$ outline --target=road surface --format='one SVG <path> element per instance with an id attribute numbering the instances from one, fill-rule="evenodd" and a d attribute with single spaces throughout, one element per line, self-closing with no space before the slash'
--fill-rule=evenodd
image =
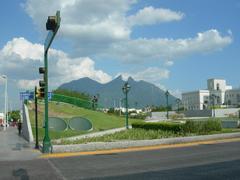
<path id="1" fill-rule="evenodd" d="M 0 179 L 20 179 L 24 180 L 31 179 L 70 179 L 110 179 L 118 180 L 133 179 L 137 180 L 146 179 L 170 179 L 179 180 L 184 179 L 188 180 L 199 179 L 219 180 L 224 179 L 240 179 L 240 142 L 224 142 L 226 143 L 196 145 L 188 147 L 183 147 L 163 149 L 147 151 L 130 152 L 82 156 L 44 159 L 40 158 L 26 161 L 0 161 Z"/>

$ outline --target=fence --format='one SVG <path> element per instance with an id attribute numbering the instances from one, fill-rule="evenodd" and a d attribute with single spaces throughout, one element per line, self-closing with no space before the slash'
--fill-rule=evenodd
<path id="1" fill-rule="evenodd" d="M 95 109 L 99 107 L 97 103 L 93 103 L 92 101 L 89 101 L 82 99 L 74 97 L 67 96 L 59 94 L 56 94 L 54 93 L 51 100 L 53 101 L 62 102 L 68 103 L 76 106 L 81 107 L 88 109 Z"/>

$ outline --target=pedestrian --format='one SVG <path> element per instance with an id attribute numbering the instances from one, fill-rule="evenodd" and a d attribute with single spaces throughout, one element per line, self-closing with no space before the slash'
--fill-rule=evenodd
<path id="1" fill-rule="evenodd" d="M 22 124 L 20 120 L 18 120 L 18 132 L 20 136 L 21 134 L 22 128 Z"/>

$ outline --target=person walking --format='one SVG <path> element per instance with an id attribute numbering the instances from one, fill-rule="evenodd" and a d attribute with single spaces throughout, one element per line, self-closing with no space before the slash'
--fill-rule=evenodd
<path id="1" fill-rule="evenodd" d="M 22 127 L 22 123 L 19 119 L 18 121 L 18 134 L 21 135 Z"/>

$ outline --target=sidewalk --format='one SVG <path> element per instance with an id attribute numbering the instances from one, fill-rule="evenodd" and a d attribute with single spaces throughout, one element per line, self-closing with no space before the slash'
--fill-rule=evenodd
<path id="1" fill-rule="evenodd" d="M 29 143 L 20 136 L 18 135 L 18 131 L 16 127 L 8 127 L 6 130 L 0 129 L 0 161 L 4 161 L 23 160 L 29 160 L 37 158 L 41 153 L 39 151 L 35 150 L 34 149 L 34 144 Z"/>

